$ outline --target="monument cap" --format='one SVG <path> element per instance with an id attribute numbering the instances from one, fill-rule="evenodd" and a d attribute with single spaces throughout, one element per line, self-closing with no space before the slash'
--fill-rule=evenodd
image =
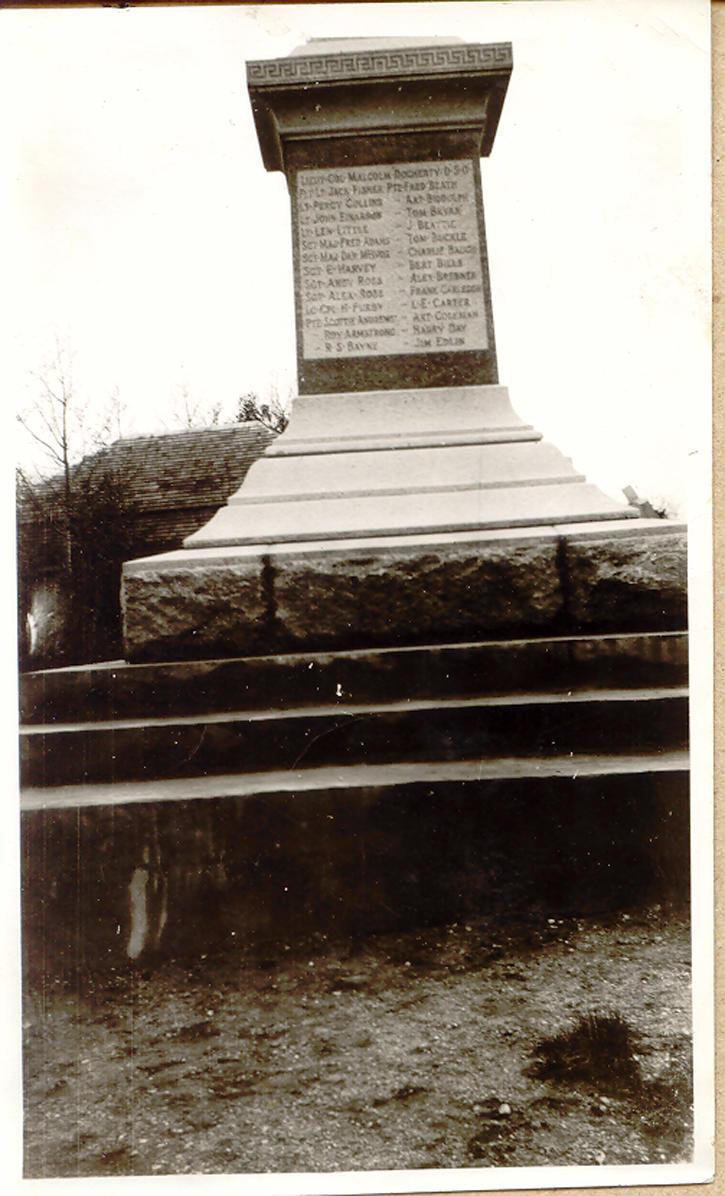
<path id="1" fill-rule="evenodd" d="M 317 39 L 297 48 L 286 58 L 248 61 L 247 82 L 264 164 L 269 171 L 288 170 L 288 149 L 297 142 L 340 135 L 366 137 L 437 130 L 462 122 L 467 128 L 476 129 L 482 157 L 491 151 L 513 63 L 511 43 L 480 44 L 463 42 L 453 38 L 400 38 L 376 39 Z"/>

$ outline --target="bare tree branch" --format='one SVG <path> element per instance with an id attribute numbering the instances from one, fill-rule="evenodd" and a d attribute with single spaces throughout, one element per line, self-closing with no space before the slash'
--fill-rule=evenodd
<path id="1" fill-rule="evenodd" d="M 58 465 L 62 465 L 62 457 L 56 447 L 47 441 L 36 431 L 30 425 L 22 415 L 18 415 L 16 419 L 30 436 L 42 447 L 48 452 L 51 457 Z"/>

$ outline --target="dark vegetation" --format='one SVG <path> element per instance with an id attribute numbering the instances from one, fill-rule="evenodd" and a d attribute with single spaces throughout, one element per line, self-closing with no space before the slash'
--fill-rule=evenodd
<path id="1" fill-rule="evenodd" d="M 73 471 L 70 487 L 61 476 L 34 485 L 22 474 L 18 474 L 18 513 L 21 521 L 18 536 L 18 595 L 19 651 L 21 668 L 117 658 L 121 654 L 119 589 L 122 563 L 131 555 L 133 540 L 133 511 L 124 494 L 122 483 L 106 449 L 88 457 Z M 64 601 L 55 615 L 56 624 L 44 647 L 34 650 L 32 618 L 34 591 L 44 583 L 50 595 L 61 593 Z"/>
<path id="2" fill-rule="evenodd" d="M 627 1021 L 618 1013 L 588 1013 L 579 1017 L 575 1024 L 551 1038 L 542 1039 L 535 1048 L 537 1060 L 532 1067 L 532 1073 L 545 1079 L 566 1082 L 586 1081 L 612 1084 L 635 1083 L 639 1078 L 636 1036 Z"/>
<path id="3" fill-rule="evenodd" d="M 193 399 L 183 387 L 172 419 L 173 428 L 217 436 L 211 449 L 200 442 L 188 445 L 194 460 L 152 448 L 163 440 L 174 442 L 175 432 L 167 426 L 164 436 L 122 439 L 122 406 L 118 394 L 94 415 L 73 384 L 71 353 L 59 346 L 54 361 L 36 378 L 37 396 L 17 420 L 41 457 L 37 475 L 18 469 L 16 491 L 18 560 L 18 640 L 20 669 L 40 669 L 122 657 L 120 583 L 123 562 L 133 557 L 180 547 L 185 535 L 202 525 L 239 485 L 249 465 L 269 441 L 269 431 L 281 431 L 287 422 L 280 400 L 275 397 L 265 404 L 251 393 L 241 397 L 229 425 L 220 424 L 221 406 Z M 256 424 L 258 435 L 251 431 L 246 444 L 234 443 L 234 424 Z"/>

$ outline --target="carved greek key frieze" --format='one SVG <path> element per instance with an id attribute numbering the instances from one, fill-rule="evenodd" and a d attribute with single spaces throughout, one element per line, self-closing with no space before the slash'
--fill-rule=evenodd
<path id="1" fill-rule="evenodd" d="M 462 72 L 470 70 L 506 69 L 512 67 L 512 49 L 509 43 L 487 45 L 469 44 L 389 49 L 251 61 L 247 65 L 247 81 L 253 85 L 273 85 L 309 81 L 329 81 L 395 75 Z"/>

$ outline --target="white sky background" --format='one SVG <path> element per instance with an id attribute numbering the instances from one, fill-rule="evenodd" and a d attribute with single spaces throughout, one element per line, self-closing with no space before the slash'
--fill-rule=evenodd
<path id="1" fill-rule="evenodd" d="M 518 412 L 563 449 L 590 478 L 614 494 L 627 484 L 684 512 L 688 475 L 707 473 L 710 339 L 709 6 L 704 0 L 479 0 L 473 3 L 441 3 L 18 11 L 2 13 L 0 76 L 6 89 L 3 163 L 9 170 L 12 238 L 3 259 L 10 262 L 10 386 L 21 405 L 38 391 L 32 375 L 52 356 L 56 334 L 74 350 L 76 387 L 101 406 L 117 386 L 128 411 L 127 434 L 159 430 L 182 386 L 194 397 L 233 409 L 239 393 L 294 387 L 295 363 L 290 224 L 285 180 L 262 167 L 246 89 L 244 59 L 281 56 L 314 35 L 456 35 L 470 41 L 512 41 L 515 65 L 492 155 L 482 166 L 500 375 Z"/>

